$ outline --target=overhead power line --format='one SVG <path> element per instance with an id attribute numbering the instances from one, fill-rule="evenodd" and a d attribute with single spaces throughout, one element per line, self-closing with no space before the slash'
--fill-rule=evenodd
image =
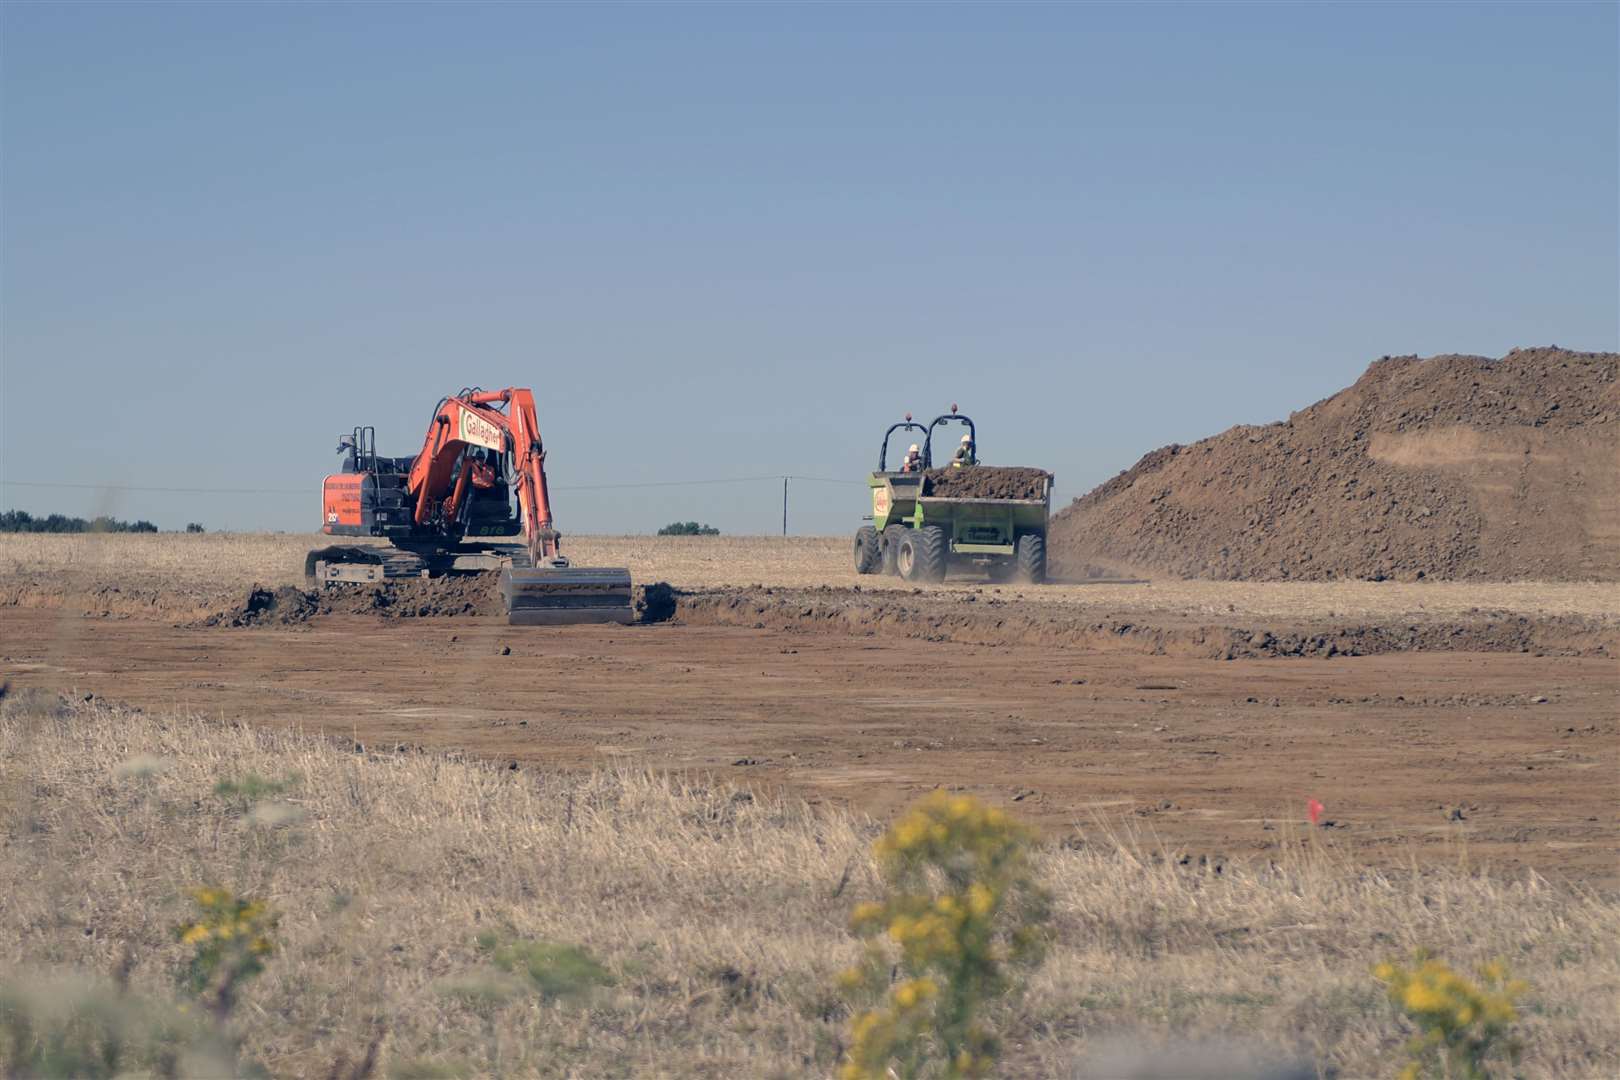
<path id="1" fill-rule="evenodd" d="M 0 479 L 0 486 L 103 491 L 222 495 L 285 495 L 311 498 L 319 494 L 317 489 L 248 488 L 223 488 L 44 481 L 21 481 Z M 865 486 L 864 481 L 778 473 L 747 476 L 628 482 L 551 485 L 552 489 L 562 491 L 581 491 L 716 485 L 779 481 L 784 479 Z"/>
<path id="2" fill-rule="evenodd" d="M 43 488 L 58 488 L 103 491 L 120 491 L 233 495 L 292 494 L 308 496 L 312 493 L 306 490 L 247 488 L 210 488 L 78 483 L 72 482 L 0 480 L 0 486 Z"/>

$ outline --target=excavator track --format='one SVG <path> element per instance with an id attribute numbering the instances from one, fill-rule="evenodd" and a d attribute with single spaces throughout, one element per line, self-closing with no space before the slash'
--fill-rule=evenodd
<path id="1" fill-rule="evenodd" d="M 305 576 L 308 587 L 319 588 L 329 585 L 380 583 L 391 580 L 426 577 L 432 575 L 433 567 L 428 560 L 417 554 L 391 547 L 354 545 L 350 546 L 335 546 L 312 550 L 306 555 Z"/>

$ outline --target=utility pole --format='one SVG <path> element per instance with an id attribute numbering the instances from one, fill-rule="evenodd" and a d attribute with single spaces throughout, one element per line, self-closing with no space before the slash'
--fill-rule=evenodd
<path id="1" fill-rule="evenodd" d="M 787 537 L 788 523 L 788 497 L 789 477 L 783 476 L 783 505 L 782 528 L 782 535 Z"/>

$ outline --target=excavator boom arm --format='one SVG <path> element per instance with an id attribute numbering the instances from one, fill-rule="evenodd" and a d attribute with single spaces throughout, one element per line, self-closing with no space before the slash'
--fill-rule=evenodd
<path id="1" fill-rule="evenodd" d="M 415 497 L 415 521 L 425 525 L 437 512 L 453 517 L 465 496 L 467 469 L 452 487 L 455 464 L 468 447 L 479 446 L 511 457 L 527 544 L 534 564 L 558 557 L 558 535 L 552 523 L 544 464 L 544 455 L 532 392 L 525 388 L 511 388 L 494 392 L 472 392 L 442 400 L 425 435 L 422 452 L 414 460 L 406 487 Z"/>

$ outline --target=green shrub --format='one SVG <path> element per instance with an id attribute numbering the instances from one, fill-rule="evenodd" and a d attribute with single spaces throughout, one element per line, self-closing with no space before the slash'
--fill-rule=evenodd
<path id="1" fill-rule="evenodd" d="M 0 532 L 52 533 L 154 533 L 158 531 L 156 526 L 149 521 L 139 520 L 133 523 L 105 516 L 99 516 L 90 520 L 53 513 L 42 518 L 35 518 L 26 511 L 10 510 L 0 513 Z"/>
<path id="2" fill-rule="evenodd" d="M 609 971 L 582 947 L 538 940 L 501 942 L 493 933 L 479 936 L 478 947 L 500 971 L 525 978 L 534 991 L 547 1000 L 584 997 L 598 987 L 611 985 L 614 981 Z"/>
<path id="3" fill-rule="evenodd" d="M 250 771 L 239 778 L 221 780 L 215 785 L 214 795 L 238 805 L 244 811 L 261 800 L 281 796 L 296 786 L 302 778 L 294 774 L 280 780 L 272 780 Z"/>
<path id="4" fill-rule="evenodd" d="M 233 1006 L 240 986 L 263 971 L 265 958 L 275 951 L 271 936 L 279 919 L 263 901 L 240 897 L 222 887 L 199 887 L 188 891 L 196 910 L 195 918 L 174 928 L 179 942 L 194 948 L 182 983 L 193 996 L 210 995 L 209 1006 L 222 1021 Z"/>
<path id="5" fill-rule="evenodd" d="M 863 963 L 840 976 L 841 987 L 851 995 L 881 999 L 879 1004 L 855 1016 L 849 1053 L 840 1074 L 843 1080 L 876 1080 L 930 1076 L 976 1077 L 988 1074 L 1000 1050 L 990 1026 L 995 1013 L 1014 988 L 1010 968 L 1034 966 L 1042 957 L 1048 897 L 1034 879 L 1030 856 L 1034 835 L 1001 811 L 972 798 L 936 791 L 917 805 L 880 840 L 875 849 L 888 891 L 885 900 L 857 905 L 851 917 L 852 930 L 868 942 Z"/>
<path id="6" fill-rule="evenodd" d="M 1516 1063 L 1520 1048 L 1510 1029 L 1517 1018 L 1517 1000 L 1528 991 L 1528 984 L 1511 978 L 1501 961 L 1481 967 L 1477 984 L 1420 950 L 1411 967 L 1385 962 L 1374 968 L 1374 976 L 1384 983 L 1391 1004 L 1417 1030 L 1406 1046 L 1411 1060 L 1400 1074 L 1400 1080 L 1419 1080 L 1424 1076 L 1439 1076 L 1451 1080 L 1487 1080 L 1493 1060 L 1503 1058 Z"/>

